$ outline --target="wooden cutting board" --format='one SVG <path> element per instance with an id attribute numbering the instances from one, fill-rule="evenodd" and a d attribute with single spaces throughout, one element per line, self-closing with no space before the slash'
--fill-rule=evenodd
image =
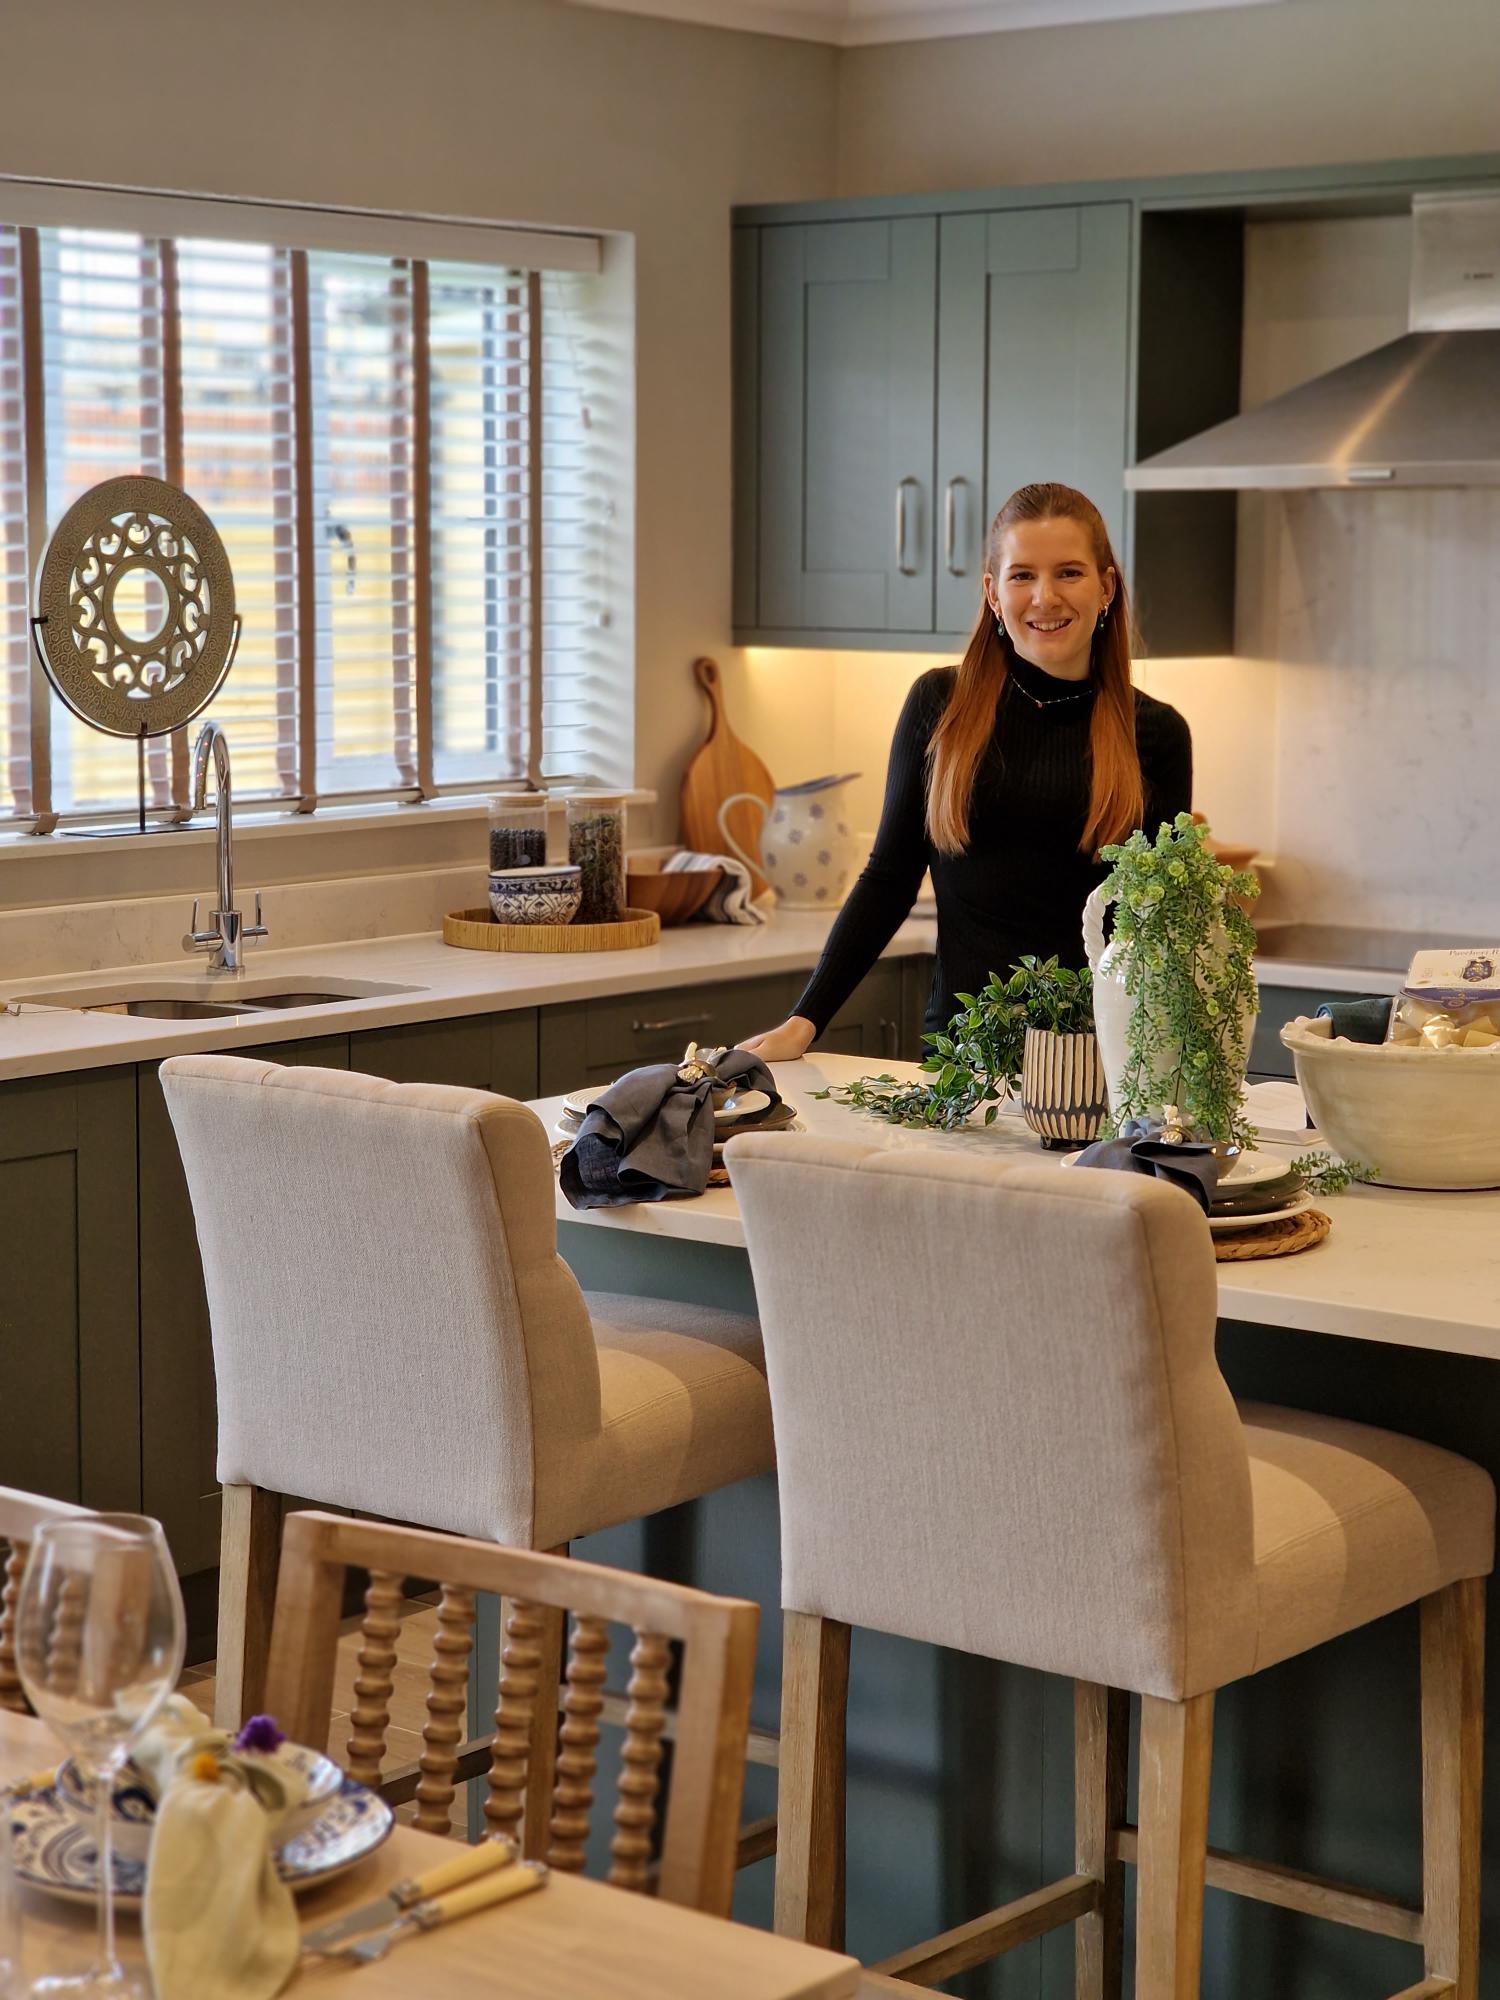
<path id="1" fill-rule="evenodd" d="M 763 801 L 768 814 L 775 794 L 774 781 L 760 758 L 734 734 L 726 716 L 720 670 L 714 659 L 703 657 L 694 662 L 693 675 L 709 700 L 711 716 L 708 738 L 686 768 L 682 781 L 680 819 L 682 844 L 706 853 L 729 852 L 719 821 L 720 806 L 737 793 L 748 793 Z M 745 800 L 730 807 L 723 823 L 751 864 L 752 896 L 760 895 L 769 885 L 759 867 L 760 836 L 765 816 L 757 805 Z"/>

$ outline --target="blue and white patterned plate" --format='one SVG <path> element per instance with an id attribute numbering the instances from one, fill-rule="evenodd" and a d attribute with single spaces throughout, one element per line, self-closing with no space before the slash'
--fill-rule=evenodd
<path id="1" fill-rule="evenodd" d="M 93 1827 L 79 1818 L 51 1785 L 9 1802 L 16 1875 L 22 1882 L 67 1900 L 93 1904 L 98 1886 L 98 1855 Z M 295 1893 L 333 1878 L 373 1852 L 388 1837 L 395 1819 L 389 1804 L 346 1775 L 337 1796 L 328 1802 L 315 1820 L 277 1850 L 278 1871 Z M 117 1908 L 139 1910 L 145 1890 L 146 1862 L 115 1853 L 112 1868 Z"/>

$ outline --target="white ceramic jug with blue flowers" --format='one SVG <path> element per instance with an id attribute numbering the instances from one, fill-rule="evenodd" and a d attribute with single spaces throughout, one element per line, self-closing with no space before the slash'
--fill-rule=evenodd
<path id="1" fill-rule="evenodd" d="M 855 850 L 841 790 L 861 774 L 855 773 L 819 778 L 776 790 L 769 810 L 756 794 L 738 793 L 721 802 L 717 823 L 727 851 L 753 870 L 763 872 L 782 906 L 791 909 L 835 908 L 843 899 L 853 869 Z M 745 853 L 729 831 L 725 818 L 730 808 L 741 802 L 756 803 L 764 812 L 758 862 Z"/>

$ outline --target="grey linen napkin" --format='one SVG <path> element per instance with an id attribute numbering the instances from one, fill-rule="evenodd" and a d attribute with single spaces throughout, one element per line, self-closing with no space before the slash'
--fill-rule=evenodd
<path id="1" fill-rule="evenodd" d="M 743 1122 L 746 1127 L 760 1122 L 782 1101 L 769 1071 L 759 1058 L 745 1050 L 730 1049 L 698 1081 L 684 1081 L 674 1063 L 649 1065 L 631 1071 L 594 1099 L 559 1167 L 560 1186 L 572 1207 L 579 1209 L 679 1198 L 704 1193 L 712 1165 L 715 1130 L 712 1097 L 714 1084 L 733 1084 L 766 1092 L 771 1103 Z"/>
<path id="2" fill-rule="evenodd" d="M 1189 1193 L 1208 1214 L 1217 1184 L 1217 1171 L 1211 1145 L 1192 1142 L 1168 1142 L 1160 1137 L 1161 1127 L 1157 1120 L 1132 1119 L 1125 1122 L 1117 1138 L 1095 1142 L 1076 1155 L 1075 1165 L 1154 1175 Z"/>
<path id="3" fill-rule="evenodd" d="M 1360 999 L 1324 1002 L 1317 1010 L 1317 1016 L 1331 1020 L 1333 1037 L 1369 1044 L 1382 1044 L 1386 1039 L 1393 1002 L 1389 997 L 1374 996 Z"/>

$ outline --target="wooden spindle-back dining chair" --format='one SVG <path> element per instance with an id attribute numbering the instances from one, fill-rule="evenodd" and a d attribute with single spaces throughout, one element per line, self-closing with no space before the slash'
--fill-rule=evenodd
<path id="1" fill-rule="evenodd" d="M 419 1828 L 448 1834 L 464 1720 L 476 1592 L 492 1592 L 505 1599 L 502 1667 L 484 1813 L 488 1830 L 520 1839 L 532 1755 L 551 1715 L 539 1699 L 545 1615 L 571 1613 L 546 1858 L 554 1869 L 582 1871 L 594 1800 L 609 1624 L 626 1625 L 634 1638 L 608 1880 L 628 1890 L 655 1889 L 665 1900 L 727 1916 L 736 1866 L 758 1614 L 756 1605 L 590 1564 L 464 1538 L 307 1511 L 286 1518 L 267 1678 L 267 1707 L 285 1732 L 298 1741 L 322 1745 L 328 1738 L 346 1570 L 368 1571 L 347 1762 L 351 1775 L 372 1786 L 381 1782 L 401 1608 L 408 1578 L 437 1581 L 440 1591 L 417 1798 Z M 669 1728 L 676 1739 L 658 1864 L 654 1867 L 663 1739 Z M 667 1710 L 674 1641 L 682 1646 L 676 1709 Z"/>
<path id="2" fill-rule="evenodd" d="M 0 1585 L 0 1709 L 23 1714 L 31 1713 L 16 1667 L 15 1640 L 16 1611 L 31 1541 L 38 1527 L 48 1521 L 72 1517 L 89 1511 L 61 1501 L 0 1486 L 0 1544 L 4 1549 L 3 1581 Z"/>

